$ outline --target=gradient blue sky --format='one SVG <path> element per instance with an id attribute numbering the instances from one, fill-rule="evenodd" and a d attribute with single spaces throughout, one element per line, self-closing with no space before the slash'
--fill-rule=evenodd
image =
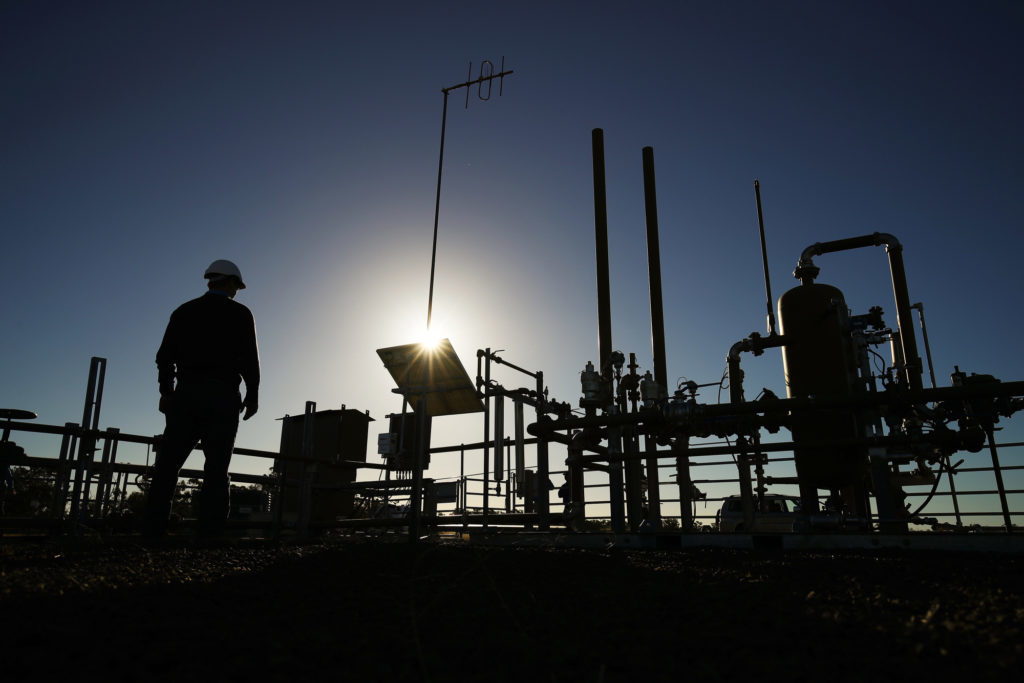
<path id="1" fill-rule="evenodd" d="M 655 147 L 670 377 L 716 382 L 731 343 L 765 327 L 765 304 L 752 182 L 760 178 L 775 297 L 796 283 L 790 275 L 800 251 L 811 243 L 880 231 L 894 233 L 904 245 L 911 300 L 923 302 L 940 385 L 954 367 L 1024 380 L 1019 309 L 1024 88 L 1024 6 L 1016 2 L 376 2 L 32 2 L 0 3 L 1 288 L 5 301 L 0 343 L 0 406 L 35 410 L 48 425 L 80 420 L 90 356 L 109 359 L 101 425 L 146 435 L 162 432 L 153 359 L 171 309 L 204 291 L 203 270 L 216 257 L 238 262 L 250 286 L 239 295 L 257 319 L 263 367 L 260 413 L 240 428 L 238 446 L 277 450 L 281 415 L 301 413 L 306 400 L 367 410 L 378 420 L 401 408 L 375 349 L 415 341 L 424 328 L 443 88 L 466 80 L 468 63 L 505 58 L 504 95 L 484 102 L 454 94 L 449 106 L 434 315 L 472 374 L 476 348 L 501 348 L 509 361 L 545 372 L 553 397 L 577 403 L 579 370 L 597 355 L 591 128 L 605 129 L 614 345 L 651 368 L 641 147 Z M 843 288 L 855 314 L 877 304 L 896 322 L 883 248 L 820 257 L 821 281 Z M 778 351 L 745 360 L 749 397 L 765 386 L 785 394 Z M 435 426 L 435 445 L 480 439 L 479 419 L 449 418 Z"/>

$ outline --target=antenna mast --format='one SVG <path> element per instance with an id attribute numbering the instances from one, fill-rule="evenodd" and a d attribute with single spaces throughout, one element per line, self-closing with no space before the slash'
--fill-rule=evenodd
<path id="1" fill-rule="evenodd" d="M 760 234 L 760 240 L 762 255 L 766 294 L 767 311 L 768 331 L 770 336 L 776 335 L 775 326 L 775 317 L 773 309 L 773 301 L 771 292 L 768 262 L 762 208 L 759 185 L 759 181 L 755 178 L 754 185 Z"/>
<path id="2" fill-rule="evenodd" d="M 448 93 L 461 88 L 466 88 L 466 95 L 465 108 L 468 109 L 469 95 L 469 88 L 473 85 L 478 85 L 478 97 L 482 102 L 490 99 L 494 79 L 499 79 L 499 96 L 502 95 L 504 76 L 513 74 L 512 70 L 504 71 L 504 57 L 501 57 L 501 69 L 499 73 L 494 73 L 494 64 L 489 60 L 483 60 L 480 65 L 480 74 L 478 78 L 472 79 L 473 62 L 469 62 L 469 70 L 466 82 L 442 89 L 444 98 L 443 107 L 441 136 L 435 208 L 428 302 L 427 321 L 427 330 L 430 330 L 432 314 L 432 303 L 434 286 L 441 186 L 445 137 Z M 486 97 L 483 88 L 485 82 L 487 86 Z"/>

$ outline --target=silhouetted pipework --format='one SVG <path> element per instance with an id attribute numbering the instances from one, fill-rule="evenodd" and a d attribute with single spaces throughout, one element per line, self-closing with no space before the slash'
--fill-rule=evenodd
<path id="1" fill-rule="evenodd" d="M 639 495 L 634 462 L 645 457 L 655 479 L 660 457 L 676 457 L 680 511 L 684 531 L 691 530 L 690 502 L 704 497 L 689 476 L 690 438 L 714 436 L 731 440 L 729 450 L 737 464 L 744 528 L 756 531 L 758 514 L 768 512 L 768 486 L 776 482 L 800 485 L 802 529 L 823 528 L 870 529 L 875 523 L 882 532 L 906 532 L 911 521 L 922 522 L 902 506 L 903 486 L 937 480 L 930 466 L 949 462 L 949 454 L 960 449 L 978 451 L 986 438 L 975 413 L 990 400 L 996 403 L 982 412 L 1007 416 L 1024 406 L 1018 387 L 978 378 L 974 383 L 983 397 L 980 404 L 964 395 L 922 390 L 920 361 L 910 320 L 910 307 L 900 242 L 884 233 L 814 244 L 802 252 L 795 274 L 802 284 L 784 294 L 779 300 L 780 334 L 775 329 L 759 181 L 755 185 L 768 317 L 768 336 L 753 333 L 728 350 L 729 405 L 698 404 L 696 388 L 709 385 L 688 382 L 670 398 L 663 393 L 667 381 L 652 147 L 643 148 L 645 194 L 655 380 L 649 372 L 640 379 L 632 353 L 629 374 L 622 374 L 622 352 L 612 350 L 609 301 L 608 244 L 602 130 L 593 130 L 595 227 L 600 368 L 588 364 L 580 376 L 584 415 L 530 425 L 530 434 L 569 445 L 568 464 L 573 485 L 572 508 L 578 515 L 584 506 L 582 470 L 607 471 L 612 529 L 618 531 L 622 525 L 621 461 L 626 461 L 627 507 L 632 528 Z M 860 316 L 851 315 L 839 288 L 813 282 L 818 273 L 812 256 L 873 245 L 887 246 L 897 317 L 896 329 L 886 329 L 879 306 Z M 753 402 L 744 397 L 740 354 L 745 351 L 759 357 L 769 348 L 782 348 L 789 401 L 782 401 L 766 388 Z M 783 426 L 792 431 L 797 477 L 771 477 L 764 471 L 769 449 L 760 442 L 762 428 L 774 434 Z M 892 352 L 892 365 L 876 372 L 871 363 L 870 347 L 888 343 Z M 998 461 L 992 457 L 999 493 L 1005 496 Z M 827 490 L 829 507 L 819 511 L 820 491 Z M 656 497 L 646 519 L 658 523 Z M 555 432 L 563 428 L 573 435 L 562 440 Z M 647 445 L 641 453 L 636 440 L 643 434 Z M 752 486 L 751 469 L 757 473 L 757 487 Z M 669 445 L 670 451 L 657 451 L 657 445 Z M 958 432 L 948 428 L 957 419 Z M 639 389 L 643 408 L 635 401 Z M 900 469 L 916 463 L 916 470 Z"/>

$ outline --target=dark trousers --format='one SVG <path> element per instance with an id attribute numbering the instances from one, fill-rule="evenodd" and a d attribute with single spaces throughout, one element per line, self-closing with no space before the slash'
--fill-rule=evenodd
<path id="1" fill-rule="evenodd" d="M 228 471 L 238 425 L 241 397 L 237 389 L 216 383 L 194 383 L 177 388 L 166 410 L 166 427 L 155 461 L 145 513 L 145 532 L 155 536 L 165 534 L 179 471 L 194 448 L 200 441 L 205 458 L 203 483 L 199 498 L 199 534 L 203 536 L 217 536 L 222 534 L 229 509 L 229 493 L 230 485 Z"/>

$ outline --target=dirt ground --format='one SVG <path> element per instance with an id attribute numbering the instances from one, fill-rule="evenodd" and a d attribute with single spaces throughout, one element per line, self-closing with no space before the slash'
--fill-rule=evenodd
<path id="1" fill-rule="evenodd" d="M 407 681 L 729 681 L 1015 680 L 1024 661 L 1024 556 L 911 552 L 809 553 L 722 550 L 644 551 L 498 547 L 452 543 L 338 539 L 311 544 L 240 543 L 226 547 L 200 548 L 185 540 L 147 548 L 131 539 L 29 542 L 0 538 L 0 601 L 3 680 L 150 680 L 287 681 L 314 680 Z"/>

